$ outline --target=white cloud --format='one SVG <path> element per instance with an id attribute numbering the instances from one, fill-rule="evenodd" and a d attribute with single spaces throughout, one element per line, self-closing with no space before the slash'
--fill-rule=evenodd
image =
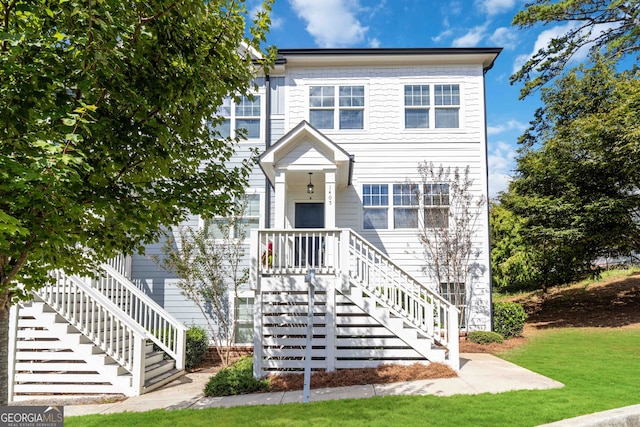
<path id="1" fill-rule="evenodd" d="M 475 3 L 478 8 L 489 15 L 494 15 L 506 12 L 513 8 L 517 0 L 476 0 Z"/>
<path id="2" fill-rule="evenodd" d="M 471 29 L 464 35 L 460 37 L 453 40 L 452 45 L 455 47 L 474 47 L 478 45 L 485 35 L 486 30 L 486 26 L 484 25 L 482 26 L 477 26 Z"/>
<path id="3" fill-rule="evenodd" d="M 495 197 L 500 191 L 506 191 L 508 185 L 512 178 L 513 170 L 515 166 L 515 161 L 516 151 L 514 147 L 501 141 L 496 143 L 490 143 L 488 158 L 489 180 L 489 197 Z"/>
<path id="4" fill-rule="evenodd" d="M 496 135 L 507 131 L 516 130 L 520 133 L 524 132 L 528 127 L 528 125 L 517 120 L 509 120 L 508 122 L 495 126 L 487 126 L 487 135 Z"/>
<path id="5" fill-rule="evenodd" d="M 379 48 L 381 44 L 381 43 L 377 38 L 373 38 L 369 40 L 369 47 L 374 48 Z"/>
<path id="6" fill-rule="evenodd" d="M 505 27 L 500 27 L 495 30 L 491 36 L 489 36 L 489 41 L 495 45 L 507 49 L 514 49 L 518 40 L 517 30 L 513 28 Z"/>
<path id="7" fill-rule="evenodd" d="M 432 41 L 436 43 L 438 43 L 444 39 L 449 37 L 453 34 L 453 30 L 451 29 L 447 29 L 436 36 L 431 38 Z"/>
<path id="8" fill-rule="evenodd" d="M 369 27 L 363 26 L 355 16 L 360 7 L 357 0 L 289 0 L 292 8 L 299 17 L 307 22 L 306 29 L 319 47 L 325 48 L 350 46 L 361 43 L 364 39 Z"/>

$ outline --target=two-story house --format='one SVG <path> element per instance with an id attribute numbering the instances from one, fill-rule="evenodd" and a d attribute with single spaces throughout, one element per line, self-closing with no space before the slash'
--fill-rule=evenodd
<path id="1" fill-rule="evenodd" d="M 232 300 L 238 319 L 237 341 L 254 346 L 257 376 L 271 371 L 302 369 L 307 342 L 311 344 L 312 368 L 328 370 L 375 365 L 386 362 L 442 361 L 458 368 L 458 326 L 471 330 L 491 330 L 491 293 L 488 210 L 484 205 L 473 240 L 478 270 L 462 288 L 465 303 L 456 308 L 450 303 L 450 283 L 437 283 L 429 272 L 420 233 L 429 212 L 449 213 L 448 183 L 423 182 L 417 166 L 426 162 L 453 168 L 469 168 L 474 198 L 487 198 L 487 149 L 484 76 L 500 53 L 500 48 L 409 48 L 405 49 L 281 49 L 269 75 L 258 76 L 255 97 L 227 101 L 218 111 L 226 120 L 218 129 L 228 135 L 245 128 L 247 139 L 241 143 L 234 161 L 241 162 L 256 147 L 261 155 L 246 188 L 248 206 L 243 223 L 248 230 L 246 266 L 250 269 L 250 283 Z M 150 258 L 161 249 L 162 242 L 147 247 L 147 253 L 132 257 L 130 268 L 121 271 L 142 292 L 184 325 L 205 323 L 201 313 L 176 287 L 177 278 L 160 269 Z M 207 225 L 203 219 L 193 216 L 184 226 L 199 228 Z M 307 328 L 310 297 L 313 301 L 312 328 Z M 447 227 L 446 220 L 432 226 Z M 415 197 L 417 187 L 422 197 Z"/>

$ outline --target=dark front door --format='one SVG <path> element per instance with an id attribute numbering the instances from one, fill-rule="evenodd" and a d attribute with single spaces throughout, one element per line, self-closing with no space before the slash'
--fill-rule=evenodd
<path id="1" fill-rule="evenodd" d="M 295 228 L 324 228 L 324 203 L 295 203 Z"/>
<path id="2" fill-rule="evenodd" d="M 319 267 L 323 262 L 324 239 L 319 236 L 308 235 L 295 238 L 295 257 L 297 266 L 305 265 L 310 268 L 313 267 Z M 295 203 L 295 228 L 324 228 L 324 203 Z"/>

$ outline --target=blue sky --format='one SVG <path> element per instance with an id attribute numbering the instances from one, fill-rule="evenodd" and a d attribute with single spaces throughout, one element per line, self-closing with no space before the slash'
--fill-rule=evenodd
<path id="1" fill-rule="evenodd" d="M 519 29 L 510 25 L 515 13 L 524 8 L 525 0 L 275 0 L 271 16 L 272 26 L 267 42 L 281 48 L 353 48 L 368 47 L 393 48 L 416 47 L 500 47 L 504 49 L 486 77 L 490 196 L 494 196 L 499 191 L 505 190 L 513 169 L 517 138 L 526 128 L 540 102 L 536 94 L 522 102 L 519 98 L 520 85 L 509 85 L 509 76 L 540 47 L 545 45 L 552 36 L 564 33 L 568 27 L 561 25 L 538 26 L 527 29 Z M 258 0 L 249 0 L 248 7 L 257 7 Z"/>

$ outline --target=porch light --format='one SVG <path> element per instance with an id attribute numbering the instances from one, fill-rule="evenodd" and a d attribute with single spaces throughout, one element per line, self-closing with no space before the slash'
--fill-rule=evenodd
<path id="1" fill-rule="evenodd" d="M 313 194 L 314 192 L 314 186 L 311 181 L 311 178 L 312 172 L 309 172 L 309 183 L 307 186 L 307 193 L 309 194 Z"/>

